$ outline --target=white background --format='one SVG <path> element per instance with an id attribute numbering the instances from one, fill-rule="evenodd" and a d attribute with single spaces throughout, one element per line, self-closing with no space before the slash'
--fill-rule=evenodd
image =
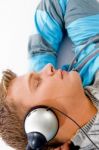
<path id="1" fill-rule="evenodd" d="M 16 72 L 18 74 L 22 74 L 26 72 L 27 68 L 27 53 L 28 39 L 31 34 L 32 34 L 33 30 L 33 15 L 34 9 L 36 6 L 37 2 L 39 2 L 39 0 L 0 0 L 0 74 L 4 69 L 9 68 Z M 12 148 L 8 147 L 0 140 L 0 150 L 12 150 Z"/>
<path id="2" fill-rule="evenodd" d="M 7 68 L 11 69 L 17 73 L 18 75 L 23 74 L 27 71 L 27 53 L 28 41 L 29 37 L 35 29 L 34 30 L 33 21 L 33 17 L 34 11 L 37 5 L 37 3 L 41 0 L 0 0 L 0 73 Z M 70 54 L 68 55 L 68 52 L 69 51 L 66 51 L 66 47 L 67 45 L 67 50 L 69 50 L 71 49 L 71 47 L 70 43 L 65 41 L 65 46 L 62 46 L 63 51 L 60 52 L 61 54 L 58 59 L 60 60 L 59 65 L 60 66 L 68 61 L 70 57 Z M 5 144 L 4 144 L 2 140 L 0 140 L 0 150 L 11 150 L 13 149 L 9 147 Z M 69 57 L 68 57 L 63 59 L 63 56 L 66 56 L 67 54 Z"/>
<path id="3" fill-rule="evenodd" d="M 39 0 L 0 0 L 0 74 L 3 69 L 9 68 L 12 69 L 19 74 L 21 74 L 25 72 L 26 71 L 27 57 L 27 53 L 28 39 L 31 34 L 32 34 L 33 30 L 33 15 L 34 9 L 36 6 L 37 2 L 39 2 Z"/>

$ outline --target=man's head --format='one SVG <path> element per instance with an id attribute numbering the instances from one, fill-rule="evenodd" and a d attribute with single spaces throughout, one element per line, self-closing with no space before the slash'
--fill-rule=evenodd
<path id="1" fill-rule="evenodd" d="M 15 147 L 19 150 L 24 150 L 27 143 L 27 139 L 23 129 L 23 121 L 26 114 L 32 107 L 39 105 L 53 106 L 61 110 L 69 113 L 71 111 L 72 113 L 71 106 L 71 102 L 76 108 L 75 99 L 82 97 L 84 93 L 83 90 L 80 77 L 79 76 L 75 71 L 67 72 L 61 72 L 61 70 L 55 70 L 49 63 L 42 71 L 38 73 L 32 72 L 25 74 L 27 75 L 17 77 L 16 75 L 9 71 L 5 72 L 4 76 L 3 77 L 1 86 L 2 88 L 3 89 L 0 93 L 4 90 L 6 94 L 6 98 L 1 96 L 0 101 L 1 105 L 0 106 L 0 131 L 1 135 L 4 139 L 9 144 L 13 147 Z M 59 119 L 61 128 L 60 128 L 58 133 L 55 139 L 61 142 L 65 141 L 66 135 L 63 134 L 64 132 L 66 121 L 58 114 Z M 24 142 L 23 147 L 22 147 L 21 143 Z M 68 140 L 68 135 L 66 140 Z M 17 143 L 16 145 L 14 144 Z M 17 146 L 20 145 L 19 147 Z"/>

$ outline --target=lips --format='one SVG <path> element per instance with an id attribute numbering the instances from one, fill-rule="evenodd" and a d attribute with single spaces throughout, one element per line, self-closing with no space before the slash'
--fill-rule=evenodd
<path id="1" fill-rule="evenodd" d="M 65 71 L 66 70 L 61 70 L 62 77 L 64 77 L 64 75 L 68 75 L 69 72 Z"/>
<path id="2" fill-rule="evenodd" d="M 61 79 L 63 79 L 63 73 L 61 69 L 57 69 L 59 70 L 57 71 Z"/>
<path id="3" fill-rule="evenodd" d="M 63 80 L 63 75 L 64 75 L 63 71 L 61 69 L 61 76 Z"/>
<path id="4" fill-rule="evenodd" d="M 59 73 L 61 79 L 63 79 L 66 74 L 67 76 L 68 72 L 60 69 L 59 68 L 57 72 Z"/>

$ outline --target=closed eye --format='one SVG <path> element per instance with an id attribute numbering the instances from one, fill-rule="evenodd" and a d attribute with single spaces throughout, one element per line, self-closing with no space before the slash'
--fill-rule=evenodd
<path id="1" fill-rule="evenodd" d="M 39 87 L 40 84 L 42 79 L 41 78 L 41 77 L 34 73 L 32 73 L 29 75 L 28 82 L 29 88 L 32 93 L 33 91 L 34 90 Z"/>

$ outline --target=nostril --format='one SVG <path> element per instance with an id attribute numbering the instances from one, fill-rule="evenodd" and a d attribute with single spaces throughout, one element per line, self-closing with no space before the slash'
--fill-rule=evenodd
<path id="1" fill-rule="evenodd" d="M 49 64 L 47 68 L 47 72 L 49 75 L 53 75 L 55 72 L 55 70 L 52 64 Z"/>
<path id="2" fill-rule="evenodd" d="M 51 72 L 55 71 L 53 70 L 53 66 L 51 66 Z"/>
<path id="3" fill-rule="evenodd" d="M 51 65 L 51 72 L 54 73 L 55 71 L 54 67 Z"/>

